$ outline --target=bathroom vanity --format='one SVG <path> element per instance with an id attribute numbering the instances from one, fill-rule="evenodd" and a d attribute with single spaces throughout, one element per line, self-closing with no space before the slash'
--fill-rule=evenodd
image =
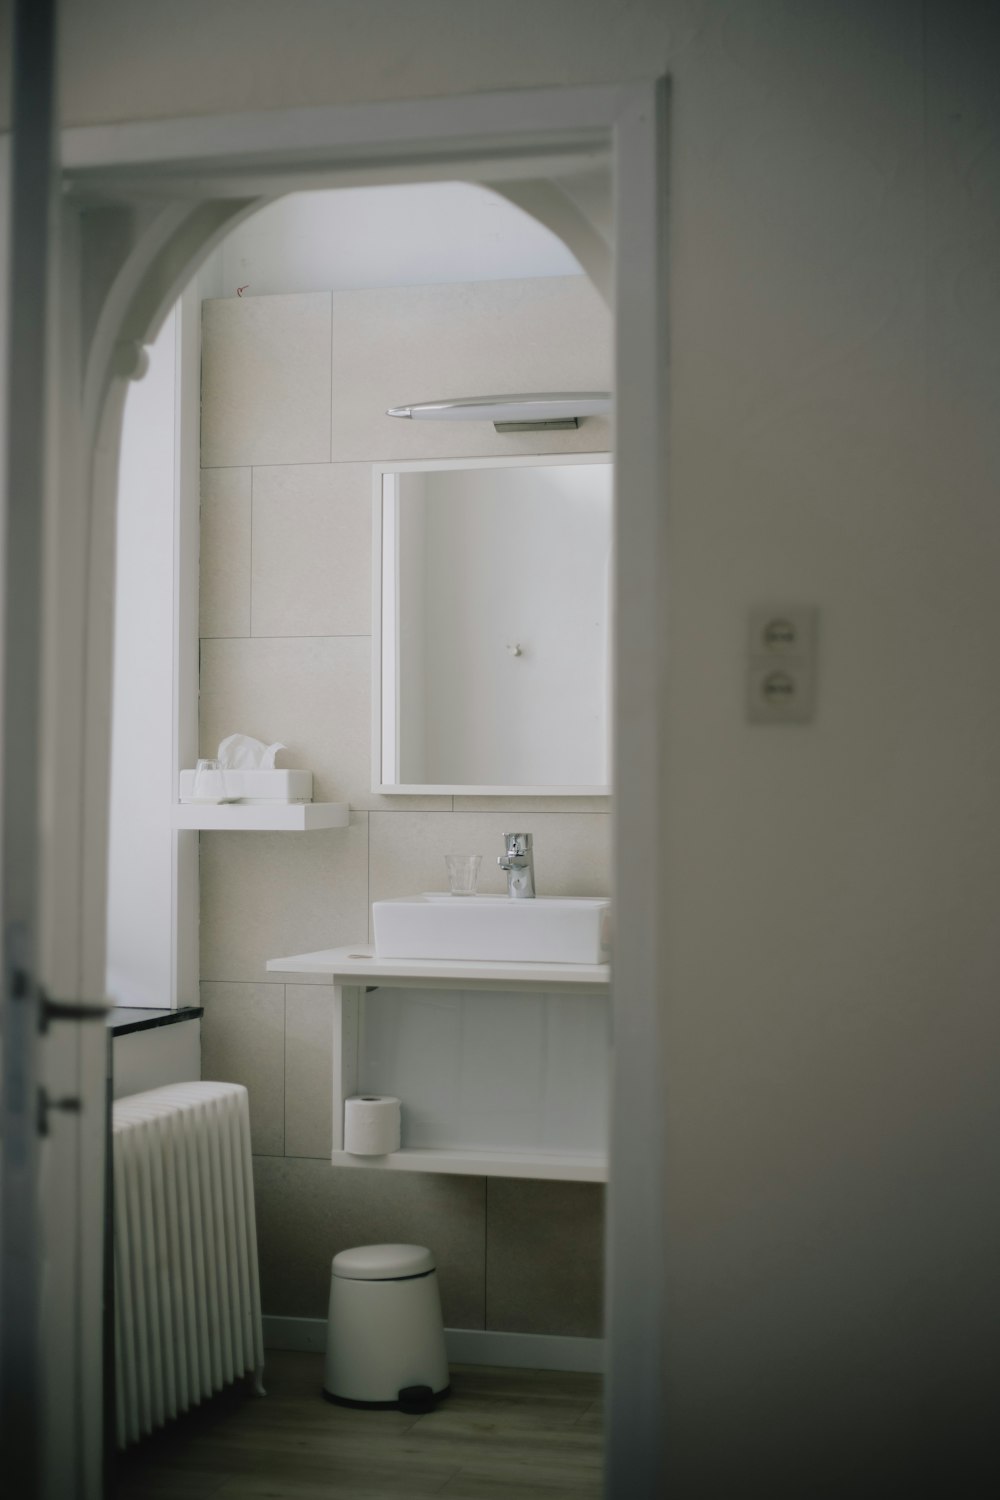
<path id="1" fill-rule="evenodd" d="M 273 959 L 266 966 L 273 972 L 314 976 L 333 986 L 333 1164 L 341 1167 L 588 1181 L 606 1181 L 610 1020 L 609 965 L 378 958 L 370 947 L 361 945 Z M 343 1150 L 344 1100 L 359 1093 L 393 1094 L 403 1099 L 402 1149 L 383 1156 L 354 1156 Z"/>

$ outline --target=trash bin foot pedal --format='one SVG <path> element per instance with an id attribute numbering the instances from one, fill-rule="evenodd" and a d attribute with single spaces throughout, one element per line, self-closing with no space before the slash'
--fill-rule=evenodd
<path id="1" fill-rule="evenodd" d="M 321 1389 L 323 1398 L 333 1404 L 356 1409 L 381 1410 L 398 1409 L 408 1414 L 420 1415 L 432 1412 L 437 1401 L 449 1394 L 450 1385 L 437 1392 L 426 1386 L 416 1386 L 400 1389 L 396 1400 L 379 1402 L 357 1400 L 336 1395 L 325 1388 Z"/>

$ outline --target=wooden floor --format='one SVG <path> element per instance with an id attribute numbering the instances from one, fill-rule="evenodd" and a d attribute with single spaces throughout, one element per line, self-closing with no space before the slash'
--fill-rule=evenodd
<path id="1" fill-rule="evenodd" d="M 266 1398 L 255 1398 L 242 1388 L 223 1394 L 118 1458 L 114 1494 L 117 1500 L 316 1500 L 442 1495 L 449 1500 L 588 1500 L 601 1494 L 602 1428 L 599 1375 L 452 1366 L 452 1393 L 430 1414 L 414 1418 L 396 1411 L 365 1411 L 337 1407 L 321 1399 L 322 1355 L 271 1351 L 265 1376 Z"/>

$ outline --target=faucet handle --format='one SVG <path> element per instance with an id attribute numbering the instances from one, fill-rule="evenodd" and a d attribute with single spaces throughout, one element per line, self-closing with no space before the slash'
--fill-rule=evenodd
<path id="1" fill-rule="evenodd" d="M 532 847 L 532 833 L 504 833 L 504 837 L 507 856 L 525 856 Z"/>

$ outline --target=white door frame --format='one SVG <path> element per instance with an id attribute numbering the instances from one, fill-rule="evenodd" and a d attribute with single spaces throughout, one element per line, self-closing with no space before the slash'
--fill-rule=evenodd
<path id="1" fill-rule="evenodd" d="M 39 749 L 42 709 L 44 509 L 48 442 L 47 382 L 51 309 L 49 270 L 55 219 L 54 102 L 54 6 L 46 0 L 30 16 L 25 5 L 17 6 L 14 27 L 14 111 L 9 193 L 14 228 L 10 236 L 10 277 L 4 290 L 9 327 L 4 349 L 6 422 L 4 435 L 3 552 L 3 667 L 2 926 L 3 990 L 0 1001 L 3 1067 L 0 1092 L 0 1459 L 7 1484 L 34 1500 L 40 1491 L 46 1398 L 41 1323 L 45 1220 L 41 1174 L 50 1165 L 39 1127 L 40 1104 L 49 1081 L 40 1025 L 45 1001 L 39 978 Z M 59 1138 L 55 1155 L 57 1169 L 65 1142 Z"/>
<path id="2" fill-rule="evenodd" d="M 310 188 L 420 180 L 537 181 L 583 161 L 612 155 L 615 181 L 616 447 L 614 898 L 616 906 L 613 1093 L 608 1224 L 607 1318 L 609 1342 L 607 1495 L 638 1500 L 663 1494 L 663 1289 L 665 1266 L 661 1009 L 664 1001 L 662 795 L 665 691 L 666 349 L 666 82 L 644 85 L 568 88 L 79 128 L 62 135 L 62 163 L 70 203 L 78 209 L 79 233 L 67 237 L 64 285 L 76 289 L 63 314 L 79 326 L 81 380 L 66 366 L 63 408 L 74 416 L 66 437 L 60 518 L 81 504 L 80 475 L 90 475 L 83 564 L 64 582 L 82 596 L 86 657 L 78 711 L 84 750 L 83 780 L 67 794 L 81 830 L 80 882 L 72 881 L 52 914 L 68 926 L 84 984 L 103 974 L 109 692 L 116 462 L 125 382 L 142 369 L 142 351 L 200 262 L 238 219 L 285 192 Z"/>

